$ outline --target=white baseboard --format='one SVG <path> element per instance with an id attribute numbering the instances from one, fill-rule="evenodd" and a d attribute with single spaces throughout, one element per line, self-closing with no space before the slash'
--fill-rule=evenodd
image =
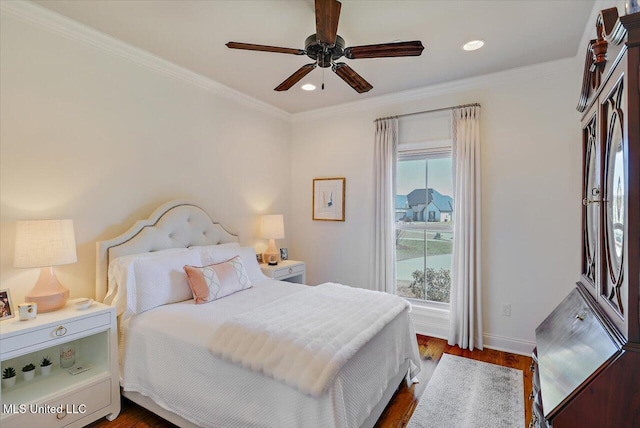
<path id="1" fill-rule="evenodd" d="M 523 340 L 488 334 L 483 334 L 483 343 L 485 347 L 492 349 L 526 356 L 530 356 L 536 344 L 533 342 Z"/>
<path id="2" fill-rule="evenodd" d="M 449 312 L 445 310 L 421 307 L 414 305 L 412 308 L 411 316 L 417 334 L 444 339 L 447 339 L 449 328 Z M 483 346 L 487 348 L 521 355 L 530 356 L 532 351 L 535 346 L 534 342 L 485 333 L 483 336 Z"/>

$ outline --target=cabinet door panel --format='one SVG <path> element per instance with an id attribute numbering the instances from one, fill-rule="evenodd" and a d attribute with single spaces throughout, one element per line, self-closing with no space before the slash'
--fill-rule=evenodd
<path id="1" fill-rule="evenodd" d="M 582 215 L 583 227 L 582 268 L 582 281 L 586 287 L 596 299 L 599 293 L 597 286 L 599 282 L 598 246 L 600 238 L 600 215 L 599 215 L 601 196 L 600 173 L 600 147 L 597 135 L 597 115 L 595 106 L 592 113 L 588 118 L 583 126 L 583 173 L 584 178 L 583 187 L 583 211 Z"/>
<path id="2" fill-rule="evenodd" d="M 602 250 L 602 288 L 600 297 L 603 305 L 616 324 L 621 328 L 622 332 L 626 335 L 625 317 L 627 296 L 628 291 L 626 287 L 627 281 L 625 277 L 627 218 L 627 205 L 628 185 L 625 154 L 627 142 L 623 130 L 626 110 L 625 75 L 621 74 L 616 80 L 612 79 L 609 90 L 605 91 L 601 103 L 601 110 L 603 117 L 603 126 L 602 130 L 604 138 L 603 157 L 603 194 L 604 202 L 602 211 L 603 235 Z"/>

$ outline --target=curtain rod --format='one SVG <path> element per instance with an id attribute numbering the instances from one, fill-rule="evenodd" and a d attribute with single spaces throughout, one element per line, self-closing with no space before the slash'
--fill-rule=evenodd
<path id="1" fill-rule="evenodd" d="M 375 119 L 374 122 L 381 120 L 389 119 L 394 118 L 399 118 L 417 115 L 423 114 L 432 113 L 460 108 L 476 106 L 480 107 L 480 103 L 472 103 L 470 104 L 466 104 L 436 109 L 429 110 L 410 113 L 387 117 Z"/>

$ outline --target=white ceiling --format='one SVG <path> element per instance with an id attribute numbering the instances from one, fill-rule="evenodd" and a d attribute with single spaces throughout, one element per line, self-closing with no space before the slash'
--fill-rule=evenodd
<path id="1" fill-rule="evenodd" d="M 228 49 L 224 43 L 234 41 L 304 49 L 304 39 L 315 32 L 314 0 L 270 1 L 226 0 L 128 0 L 124 1 L 106 0 L 35 0 L 38 4 L 291 113 L 301 112 L 343 103 L 576 55 L 579 42 L 593 6 L 594 0 L 430 1 L 383 1 L 343 0 L 338 32 L 350 46 L 398 41 L 421 40 L 425 48 L 421 57 L 344 60 L 374 86 L 367 94 L 358 94 L 328 69 L 324 70 L 325 90 L 319 91 L 324 71 L 318 67 L 288 92 L 274 92 L 274 88 L 304 64 L 312 62 L 309 57 Z M 486 39 L 486 47 L 476 52 L 464 52 L 460 47 L 470 39 Z M 318 90 L 311 92 L 301 91 L 300 85 L 308 82 L 314 83 Z"/>

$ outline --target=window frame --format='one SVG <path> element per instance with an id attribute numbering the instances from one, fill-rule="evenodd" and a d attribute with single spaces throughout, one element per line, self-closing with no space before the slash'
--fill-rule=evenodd
<path id="1" fill-rule="evenodd" d="M 400 162 L 412 160 L 424 160 L 450 158 L 453 160 L 452 141 L 447 139 L 435 141 L 404 144 L 398 145 L 396 164 L 396 170 Z M 437 231 L 453 233 L 453 218 L 448 222 L 428 222 L 418 225 L 411 223 L 400 224 L 396 221 L 393 222 L 394 232 L 398 230 L 417 231 Z M 418 307 L 436 309 L 448 312 L 450 309 L 450 302 L 442 302 L 399 296 L 408 300 L 414 305 Z M 425 188 L 428 189 L 428 182 L 425 176 Z M 394 195 L 397 195 L 397 182 L 394 191 Z M 396 278 L 394 279 L 397 285 L 397 268 L 395 271 Z M 427 257 L 425 253 L 425 266 Z M 427 165 L 427 170 L 426 174 L 428 174 L 428 162 Z M 427 209 L 428 205 L 424 207 Z"/>

